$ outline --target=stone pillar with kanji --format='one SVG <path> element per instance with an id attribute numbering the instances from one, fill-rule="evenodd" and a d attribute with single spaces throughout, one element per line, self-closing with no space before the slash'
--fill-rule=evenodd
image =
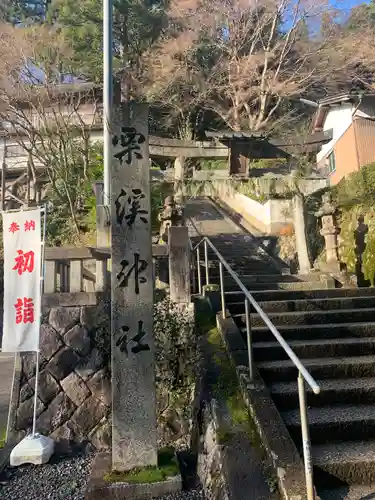
<path id="1" fill-rule="evenodd" d="M 113 147 L 111 225 L 112 263 L 111 286 L 112 313 L 111 332 L 112 366 L 112 470 L 125 471 L 138 467 L 157 466 L 156 396 L 155 381 L 155 355 L 153 331 L 153 270 L 151 228 L 150 177 L 148 136 L 148 105 L 133 105 L 130 111 L 129 122 L 118 123 L 114 130 Z"/>
<path id="2" fill-rule="evenodd" d="M 337 223 L 337 208 L 333 203 L 331 194 L 329 192 L 322 195 L 322 206 L 315 214 L 315 216 L 321 218 L 321 227 L 320 234 L 324 237 L 326 254 L 326 263 L 320 266 L 321 270 L 327 272 L 338 272 L 341 270 L 341 266 L 338 253 L 338 235 L 341 233 Z"/>

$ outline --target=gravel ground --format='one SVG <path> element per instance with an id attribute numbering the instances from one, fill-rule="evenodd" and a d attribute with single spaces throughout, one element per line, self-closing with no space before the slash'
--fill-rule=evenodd
<path id="1" fill-rule="evenodd" d="M 84 500 L 84 494 L 91 465 L 93 459 L 93 455 L 86 455 L 56 459 L 43 466 L 35 466 L 29 465 L 16 468 L 9 468 L 4 471 L 0 479 L 0 496 L 1 500 Z M 204 500 L 204 495 L 202 491 L 196 489 L 166 496 L 158 500 Z"/>

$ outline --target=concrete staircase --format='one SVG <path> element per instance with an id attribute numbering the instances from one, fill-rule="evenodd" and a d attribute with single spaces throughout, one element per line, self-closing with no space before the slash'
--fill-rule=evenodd
<path id="1" fill-rule="evenodd" d="M 212 242 L 237 273 L 312 375 L 321 386 L 321 395 L 314 395 L 310 389 L 307 395 L 308 401 L 313 460 L 315 471 L 315 483 L 321 499 L 375 499 L 375 385 L 375 289 L 321 289 L 319 281 L 305 282 L 294 276 L 282 275 L 275 262 L 242 236 L 231 237 L 211 237 Z M 301 450 L 301 435 L 297 383 L 297 370 L 257 314 L 253 313 L 251 318 L 254 355 L 260 373 L 270 390 L 273 399 L 297 447 Z M 245 339 L 244 295 L 227 272 L 225 276 L 226 304 Z M 209 251 L 211 284 L 220 282 L 218 264 L 213 252 Z"/>

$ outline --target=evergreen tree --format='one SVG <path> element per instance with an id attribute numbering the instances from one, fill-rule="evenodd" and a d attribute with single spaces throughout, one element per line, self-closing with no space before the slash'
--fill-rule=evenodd
<path id="1" fill-rule="evenodd" d="M 42 22 L 45 18 L 47 10 L 50 0 L 2 0 L 2 5 L 0 8 L 0 12 L 7 21 L 15 24 L 29 22 Z"/>
<path id="2" fill-rule="evenodd" d="M 73 64 L 76 69 L 77 73 L 90 80 L 101 81 L 103 68 L 103 49 L 102 0 L 52 0 L 48 13 L 48 20 L 60 29 L 70 43 L 73 49 Z M 113 25 L 115 70 L 122 75 L 136 74 L 140 55 L 147 49 L 159 35 L 164 24 L 165 14 L 163 0 L 115 0 L 114 5 Z"/>

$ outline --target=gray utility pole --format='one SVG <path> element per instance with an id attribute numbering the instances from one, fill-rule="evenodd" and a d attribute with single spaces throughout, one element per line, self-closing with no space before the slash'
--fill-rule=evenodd
<path id="1" fill-rule="evenodd" d="M 104 161 L 104 196 L 103 205 L 111 205 L 111 178 L 112 146 L 112 118 L 113 96 L 113 40 L 112 36 L 113 24 L 113 4 L 112 0 L 103 0 L 103 89 L 103 131 L 104 153 L 103 157 Z"/>
<path id="2" fill-rule="evenodd" d="M 6 164 L 7 148 L 6 139 L 5 137 L 1 138 L 0 136 L 0 156 L 1 178 L 1 211 L 5 211 L 5 203 L 6 183 Z"/>

